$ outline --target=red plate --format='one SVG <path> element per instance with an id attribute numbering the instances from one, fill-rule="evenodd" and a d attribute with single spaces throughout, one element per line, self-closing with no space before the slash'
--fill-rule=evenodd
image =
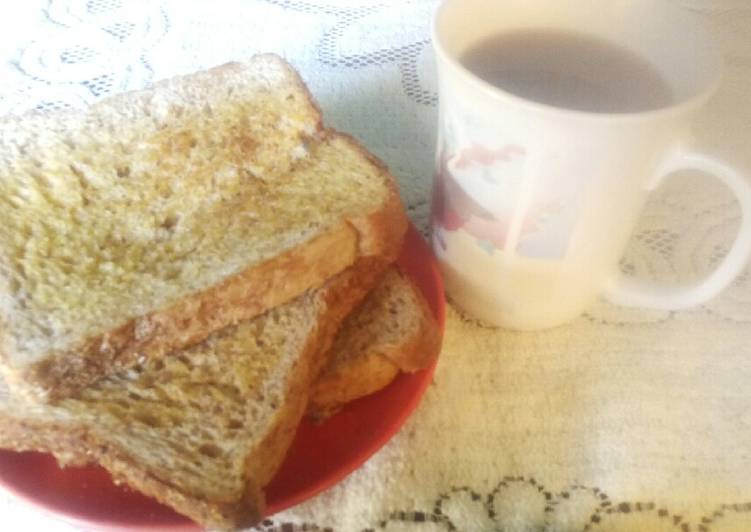
<path id="1" fill-rule="evenodd" d="M 271 515 L 301 502 L 332 486 L 356 469 L 393 437 L 416 407 L 431 380 L 435 365 L 414 374 L 401 374 L 388 386 L 379 392 L 348 404 L 343 410 L 319 426 L 302 421 L 286 460 L 267 490 L 267 514 Z M 107 471 L 98 467 L 60 469 L 52 455 L 37 453 L 19 453 L 0 451 L 0 484 L 21 499 L 71 524 L 97 530 L 128 530 L 193 531 L 198 530 L 195 524 L 164 506 L 127 488 L 114 485 Z M 410 225 L 398 263 L 403 271 L 421 287 L 443 331 L 445 310 L 442 281 L 431 252 L 419 233 Z"/>

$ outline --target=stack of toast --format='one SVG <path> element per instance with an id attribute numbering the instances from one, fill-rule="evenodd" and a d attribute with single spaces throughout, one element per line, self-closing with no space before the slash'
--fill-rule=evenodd
<path id="1" fill-rule="evenodd" d="M 255 524 L 264 513 L 264 490 L 281 464 L 303 415 L 321 421 L 350 401 L 385 387 L 400 371 L 414 372 L 431 364 L 440 350 L 440 331 L 419 289 L 394 266 L 408 222 L 392 175 L 352 138 L 324 127 L 319 111 L 295 70 L 275 55 L 259 55 L 244 63 L 235 63 L 158 83 L 148 90 L 118 95 L 81 111 L 0 118 L 0 306 L 0 449 L 52 452 L 62 465 L 100 464 L 120 481 L 168 505 L 207 528 L 232 529 Z"/>

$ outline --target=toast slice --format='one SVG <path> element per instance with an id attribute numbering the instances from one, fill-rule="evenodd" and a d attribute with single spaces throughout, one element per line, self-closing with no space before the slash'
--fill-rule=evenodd
<path id="1" fill-rule="evenodd" d="M 345 321 L 335 339 L 328 362 L 315 384 L 307 412 L 314 419 L 320 420 L 334 413 L 348 402 L 373 393 L 387 386 L 401 371 L 412 372 L 425 368 L 438 356 L 441 344 L 441 336 L 437 322 L 421 291 L 395 267 L 391 267 L 376 287 Z"/>
<path id="2" fill-rule="evenodd" d="M 11 385 L 23 387 L 40 400 L 67 396 L 96 379 L 124 369 L 138 362 L 199 342 L 218 329 L 252 317 L 289 300 L 352 265 L 360 257 L 396 258 L 407 220 L 393 180 L 384 166 L 350 138 L 322 129 L 320 114 L 296 72 L 277 56 L 267 55 L 158 83 L 152 89 L 119 95 L 81 111 L 0 118 L 0 367 Z"/>
<path id="3" fill-rule="evenodd" d="M 323 286 L 251 320 L 221 330 L 194 347 L 160 359 L 148 359 L 137 366 L 100 381 L 82 391 L 79 398 L 66 398 L 52 405 L 31 402 L 0 389 L 0 447 L 20 451 L 30 450 L 53 453 L 61 464 L 80 465 L 98 462 L 112 474 L 113 478 L 159 500 L 208 528 L 234 529 L 255 524 L 263 514 L 263 487 L 271 480 L 290 445 L 305 408 L 313 380 L 322 367 L 336 331 L 347 313 L 370 290 L 383 266 L 372 261 L 339 274 Z"/>

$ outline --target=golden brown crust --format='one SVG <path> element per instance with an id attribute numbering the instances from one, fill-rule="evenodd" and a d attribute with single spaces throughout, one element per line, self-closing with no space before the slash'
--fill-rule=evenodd
<path id="1" fill-rule="evenodd" d="M 407 217 L 394 180 L 385 165 L 350 136 L 322 128 L 320 112 L 304 82 L 294 70 L 284 63 L 296 84 L 304 91 L 317 116 L 317 130 L 312 134 L 320 140 L 333 135 L 344 138 L 364 157 L 379 169 L 388 194 L 379 210 L 347 219 L 307 242 L 263 263 L 251 267 L 210 288 L 183 298 L 180 302 L 133 319 L 104 334 L 92 337 L 47 357 L 38 363 L 19 370 L 0 364 L 5 377 L 11 386 L 33 400 L 45 402 L 69 396 L 95 380 L 131 366 L 144 357 L 157 357 L 199 342 L 220 328 L 255 316 L 270 308 L 290 300 L 309 288 L 316 287 L 353 264 L 358 257 L 378 256 L 387 262 L 393 261 L 398 255 L 407 225 Z M 211 69 L 212 75 L 220 75 L 240 66 L 234 62 Z M 0 345 L 0 360 L 9 360 L 5 347 Z"/>
<path id="2" fill-rule="evenodd" d="M 345 404 L 383 389 L 393 381 L 399 373 L 399 368 L 387 358 L 377 353 L 372 353 L 367 356 L 354 358 L 328 372 L 315 382 L 308 408 L 308 414 L 314 421 L 320 421 L 340 410 Z"/>
<path id="3" fill-rule="evenodd" d="M 408 280 L 413 297 L 408 299 L 415 301 L 418 308 L 414 310 L 421 316 L 418 329 L 399 344 L 382 343 L 358 356 L 347 358 L 340 362 L 330 365 L 315 383 L 308 408 L 308 415 L 315 420 L 322 420 L 339 410 L 346 403 L 376 392 L 390 384 L 400 371 L 414 372 L 425 368 L 439 355 L 442 339 L 438 324 L 429 305 L 418 287 Z"/>
<path id="4" fill-rule="evenodd" d="M 336 333 L 345 317 L 366 295 L 375 285 L 378 278 L 388 264 L 376 258 L 360 259 L 356 266 L 338 275 L 335 280 L 336 286 L 322 291 L 320 304 L 324 306 L 324 319 L 318 320 L 317 329 L 306 341 L 305 352 L 311 355 L 301 357 L 285 394 L 286 402 L 277 413 L 273 428 L 253 454 L 248 456 L 246 467 L 248 478 L 255 478 L 263 487 L 268 484 L 283 460 L 296 432 L 300 420 L 305 412 L 313 384 L 328 360 L 329 351 Z"/>
<path id="5" fill-rule="evenodd" d="M 396 349 L 381 353 L 401 370 L 407 372 L 414 372 L 425 368 L 439 355 L 442 343 L 442 336 L 439 326 L 427 301 L 419 288 L 410 282 L 415 298 L 420 309 L 419 311 L 422 316 L 419 330 L 416 335 L 411 338 L 409 342 L 403 345 L 401 349 Z"/>
<path id="6" fill-rule="evenodd" d="M 360 237 L 358 250 L 362 256 L 380 255 L 387 262 L 395 262 L 401 248 L 401 244 L 408 225 L 408 219 L 395 182 L 384 162 L 368 151 L 353 136 L 329 128 L 324 134 L 328 136 L 337 136 L 346 140 L 365 158 L 378 168 L 382 174 L 388 190 L 386 200 L 382 209 L 363 217 L 351 218 L 347 221 L 357 230 Z"/>
<path id="7" fill-rule="evenodd" d="M 388 189 L 387 197 L 381 209 L 360 217 L 348 219 L 309 241 L 263 263 L 251 267 L 204 291 L 190 295 L 172 306 L 135 319 L 108 333 L 88 340 L 84 344 L 54 355 L 16 375 L 12 373 L 6 375 L 11 384 L 33 394 L 34 398 L 47 401 L 69 396 L 96 379 L 131 366 L 142 357 L 155 357 L 199 342 L 215 331 L 227 325 L 251 318 L 268 309 L 288 301 L 308 289 L 317 286 L 354 263 L 357 257 L 377 256 L 384 262 L 391 262 L 398 255 L 407 226 L 407 217 L 394 182 L 381 162 L 369 155 L 384 173 L 384 181 Z M 364 149 L 351 140 L 365 154 Z"/>
<path id="8" fill-rule="evenodd" d="M 140 357 L 156 357 L 199 342 L 218 329 L 256 316 L 268 309 L 288 301 L 310 288 L 320 286 L 323 282 L 351 265 L 356 259 L 357 233 L 346 224 L 342 223 L 306 243 L 262 263 L 251 267 L 206 290 L 191 295 L 171 306 L 132 320 L 114 331 L 88 340 L 85 344 L 58 354 L 30 368 L 20 376 L 21 382 L 41 385 L 49 391 L 45 399 L 51 400 L 67 396 L 99 377 L 119 371 L 136 363 Z"/>
<path id="9" fill-rule="evenodd" d="M 142 493 L 153 498 L 206 527 L 229 530 L 252 525 L 261 520 L 264 504 L 263 493 L 255 483 L 249 483 L 241 501 L 230 503 L 211 501 L 192 496 L 151 475 L 116 446 L 102 440 L 82 426 L 73 427 L 59 423 L 39 423 L 0 418 L 2 429 L 0 436 L 0 447 L 20 451 L 31 451 L 48 452 L 54 455 L 62 466 L 81 466 L 89 464 L 99 464 L 111 474 L 115 483 L 125 483 Z"/>
<path id="10" fill-rule="evenodd" d="M 318 318 L 314 329 L 308 337 L 292 373 L 288 378 L 284 402 L 274 414 L 274 418 L 264 436 L 248 452 L 246 464 L 246 491 L 239 500 L 229 502 L 202 499 L 172 485 L 167 480 L 148 473 L 125 451 L 112 442 L 104 441 L 82 425 L 21 420 L 0 415 L 0 447 L 19 451 L 32 450 L 53 453 L 61 464 L 74 465 L 99 464 L 108 470 L 116 481 L 123 482 L 143 493 L 152 497 L 207 527 L 222 529 L 233 529 L 251 526 L 259 521 L 263 513 L 263 487 L 269 483 L 286 455 L 306 406 L 311 386 L 323 365 L 335 334 L 344 318 L 375 284 L 386 263 L 377 258 L 359 259 L 355 266 L 337 275 L 317 293 Z"/>

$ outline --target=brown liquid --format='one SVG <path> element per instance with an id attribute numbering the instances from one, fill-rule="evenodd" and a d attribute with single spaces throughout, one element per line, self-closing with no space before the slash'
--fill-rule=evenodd
<path id="1" fill-rule="evenodd" d="M 536 102 L 563 108 L 600 113 L 624 113 L 651 110 L 670 105 L 673 99 L 670 87 L 657 70 L 649 62 L 630 51 L 601 39 L 583 34 L 558 30 L 532 29 L 502 33 L 482 40 L 468 50 L 460 59 L 461 63 L 479 77 L 505 91 Z"/>

